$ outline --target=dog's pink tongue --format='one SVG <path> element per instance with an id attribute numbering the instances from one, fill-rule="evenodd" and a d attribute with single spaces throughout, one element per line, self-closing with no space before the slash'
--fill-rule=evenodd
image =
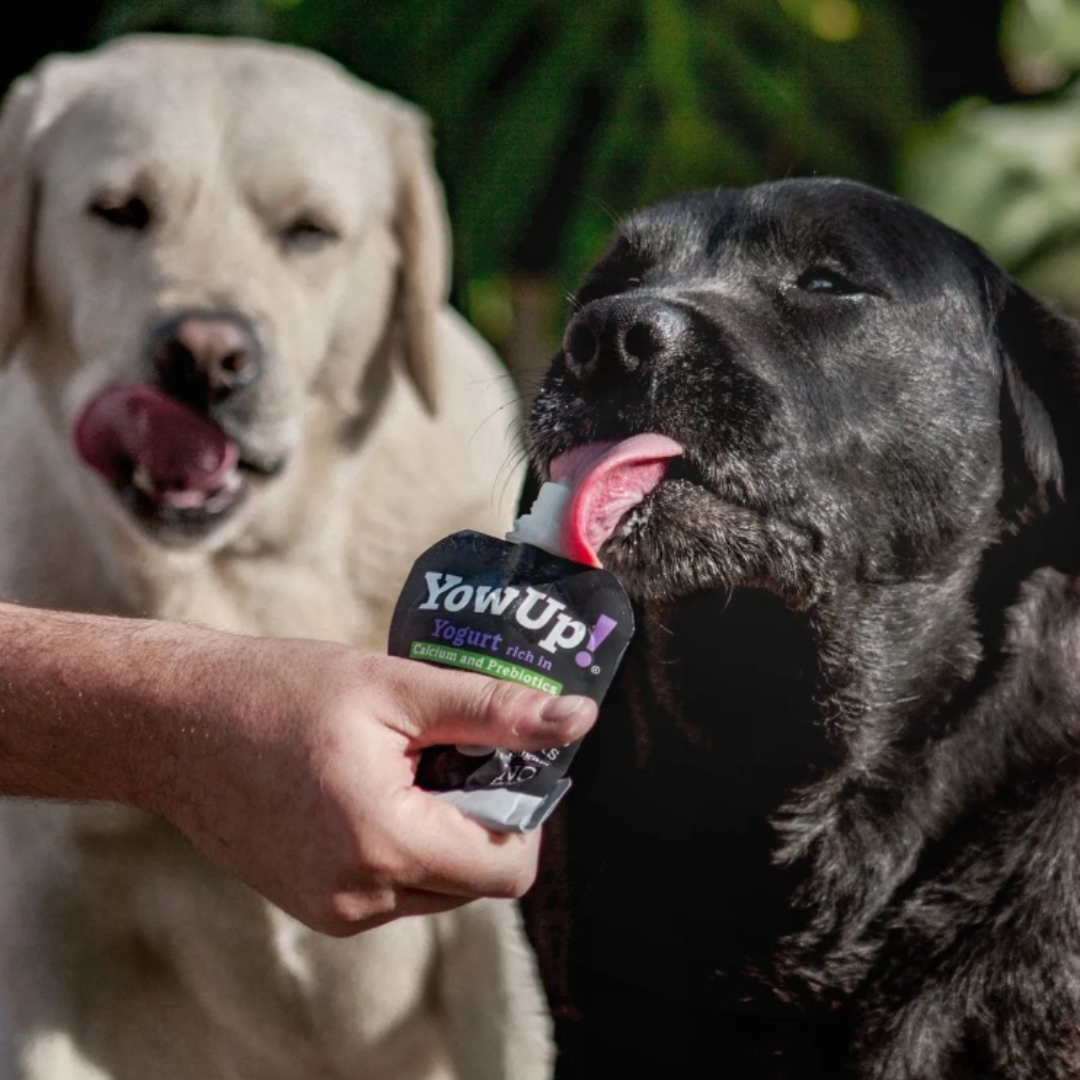
<path id="1" fill-rule="evenodd" d="M 109 387 L 90 401 L 77 422 L 74 435 L 77 450 L 85 462 L 111 480 L 120 479 L 139 467 L 145 471 L 156 490 L 207 494 L 217 489 L 238 461 L 238 448 L 216 425 L 155 388 L 142 384 Z"/>
<path id="2" fill-rule="evenodd" d="M 684 450 L 680 444 L 665 436 L 647 432 L 619 442 L 603 442 L 584 445 L 558 456 L 551 462 L 550 471 L 552 481 L 571 487 L 573 492 L 563 523 L 563 546 L 568 558 L 588 565 L 600 566 L 597 551 L 612 534 L 626 513 L 641 502 L 664 479 L 669 459 L 682 455 Z"/>

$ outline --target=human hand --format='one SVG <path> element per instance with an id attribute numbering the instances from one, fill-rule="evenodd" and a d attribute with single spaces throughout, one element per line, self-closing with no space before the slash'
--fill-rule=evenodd
<path id="1" fill-rule="evenodd" d="M 517 898 L 533 883 L 539 850 L 539 834 L 495 834 L 413 783 L 421 749 L 434 744 L 477 744 L 536 750 L 567 743 L 584 735 L 596 717 L 596 705 L 587 699 L 555 698 L 506 682 L 317 642 L 236 637 L 190 628 L 174 628 L 186 638 L 173 653 L 184 657 L 167 754 L 156 755 L 168 765 L 164 774 L 141 788 L 140 802 L 174 822 L 205 854 L 307 925 L 335 936 L 355 933 L 398 917 L 447 910 L 481 896 Z"/>

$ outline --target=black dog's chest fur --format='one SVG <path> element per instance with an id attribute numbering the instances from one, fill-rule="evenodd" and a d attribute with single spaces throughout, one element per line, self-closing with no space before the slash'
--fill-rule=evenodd
<path id="1" fill-rule="evenodd" d="M 631 219 L 585 283 L 580 310 L 534 406 L 529 435 L 537 469 L 576 445 L 657 432 L 685 448 L 634 524 L 611 535 L 602 553 L 641 601 L 641 626 L 619 685 L 574 763 L 574 789 L 546 837 L 542 876 L 526 907 L 559 1027 L 559 1080 L 642 1071 L 746 1080 L 1073 1080 L 1080 1075 L 1080 555 L 1080 332 L 1018 287 L 969 242 L 894 199 L 841 181 L 791 181 L 738 193 L 721 191 L 672 200 Z"/>
<path id="2" fill-rule="evenodd" d="M 677 1070 L 748 1080 L 816 1080 L 854 1076 L 936 1079 L 1073 1076 L 1080 1002 L 1080 697 L 1066 642 L 1080 641 L 1080 599 L 1063 576 L 1049 572 L 1027 598 L 1006 656 L 998 659 L 976 707 L 961 706 L 941 747 L 916 768 L 908 760 L 873 777 L 854 776 L 823 733 L 813 705 L 822 689 L 808 627 L 766 594 L 703 594 L 687 604 L 647 614 L 624 676 L 575 764 L 575 791 L 546 846 L 544 875 L 528 902 L 560 1030 L 561 1077 L 596 1076 L 623 1068 Z M 987 941 L 1042 889 L 1047 890 L 1012 933 Z M 788 866 L 777 865 L 784 849 L 799 851 Z M 1014 1012 L 1021 1000 L 1037 1011 L 1028 1017 Z M 560 925 L 554 906 L 574 914 Z"/>
<path id="3" fill-rule="evenodd" d="M 782 935 L 798 927 L 789 914 L 794 875 L 772 865 L 769 855 L 777 843 L 767 819 L 789 789 L 807 782 L 830 753 L 807 708 L 817 676 L 804 627 L 793 624 L 774 597 L 707 594 L 678 609 L 644 615 L 623 677 L 605 708 L 602 722 L 576 758 L 574 803 L 547 851 L 564 844 L 560 859 L 548 858 L 545 872 L 570 883 L 573 912 L 569 999 L 556 1003 L 562 1016 L 583 1009 L 598 1040 L 586 1039 L 571 1075 L 624 1062 L 691 1063 L 708 1042 L 719 1037 L 727 1055 L 737 1054 L 749 1027 L 763 1044 L 780 1050 L 806 1027 L 801 1009 L 778 1002 L 752 969 L 769 963 Z M 561 1043 L 575 1045 L 575 1024 L 564 1022 Z M 543 904 L 544 882 L 529 902 Z M 746 634 L 747 617 L 756 633 Z M 779 666 L 780 654 L 793 663 Z"/>

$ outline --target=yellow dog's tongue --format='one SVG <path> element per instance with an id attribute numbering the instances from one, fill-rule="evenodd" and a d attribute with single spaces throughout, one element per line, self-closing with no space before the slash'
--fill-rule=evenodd
<path id="1" fill-rule="evenodd" d="M 551 480 L 574 490 L 563 523 L 563 547 L 567 558 L 592 566 L 600 566 L 597 551 L 612 534 L 626 513 L 641 502 L 663 479 L 670 459 L 684 454 L 683 446 L 668 437 L 648 432 L 617 442 L 602 442 L 583 445 L 556 457 L 550 465 Z"/>
<path id="2" fill-rule="evenodd" d="M 111 480 L 135 469 L 144 469 L 156 488 L 172 502 L 200 503 L 223 482 L 226 475 L 238 464 L 238 447 L 214 423 L 148 384 L 133 384 L 108 387 L 89 402 L 77 422 L 74 435 L 77 450 L 85 462 Z"/>

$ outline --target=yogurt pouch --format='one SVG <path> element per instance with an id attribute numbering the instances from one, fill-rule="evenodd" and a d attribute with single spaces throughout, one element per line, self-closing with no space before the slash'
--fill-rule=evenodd
<path id="1" fill-rule="evenodd" d="M 550 462 L 550 480 L 542 485 L 530 511 L 518 519 L 506 541 L 470 531 L 456 533 L 437 543 L 417 560 L 406 582 L 391 622 L 390 653 L 510 680 L 553 694 L 586 695 L 600 703 L 610 686 L 634 631 L 632 604 L 615 576 L 601 568 L 599 551 L 624 520 L 666 477 L 670 463 L 685 452 L 670 436 L 647 431 L 621 440 L 580 444 Z M 579 742 L 534 754 L 478 747 L 437 747 L 423 753 L 417 778 L 421 786 L 433 790 L 491 828 L 504 831 L 529 831 L 542 823 L 571 785 L 566 773 Z"/>
<path id="2" fill-rule="evenodd" d="M 530 543 L 511 542 L 473 531 L 461 531 L 443 539 L 420 556 L 405 583 L 390 626 L 390 654 L 509 680 L 552 695 L 584 695 L 601 702 L 610 685 L 635 628 L 630 600 L 612 573 L 563 558 Z M 436 792 L 485 825 L 498 831 L 528 831 L 542 824 L 571 785 L 566 772 L 581 741 L 535 753 L 478 747 L 433 747 L 423 752 L 416 779 L 420 786 Z"/>

